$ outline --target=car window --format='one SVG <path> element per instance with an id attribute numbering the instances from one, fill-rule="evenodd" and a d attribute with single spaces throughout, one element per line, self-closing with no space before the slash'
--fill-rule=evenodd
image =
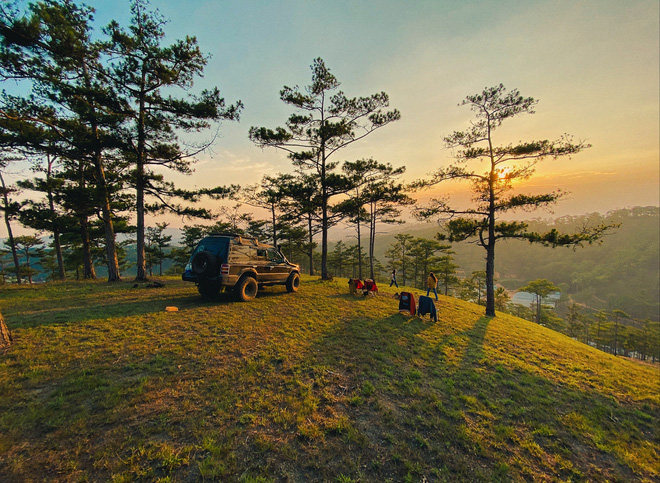
<path id="1" fill-rule="evenodd" d="M 219 256 L 220 258 L 225 259 L 227 251 L 228 243 L 228 239 L 216 238 L 206 238 L 200 242 L 191 255 L 193 256 L 199 252 L 204 251 L 208 251 Z"/>
<path id="2" fill-rule="evenodd" d="M 278 262 L 282 262 L 283 258 L 281 254 L 277 249 L 271 248 L 267 250 L 268 261 Z"/>
<path id="3" fill-rule="evenodd" d="M 233 245 L 229 257 L 229 263 L 248 263 L 257 256 L 253 247 L 240 245 Z"/>

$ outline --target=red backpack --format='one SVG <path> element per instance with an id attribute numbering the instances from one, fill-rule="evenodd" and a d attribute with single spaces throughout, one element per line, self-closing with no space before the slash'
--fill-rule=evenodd
<path id="1" fill-rule="evenodd" d="M 410 313 L 410 315 L 415 315 L 416 311 L 416 307 L 415 298 L 413 294 L 409 292 L 401 292 L 400 297 L 399 307 L 399 311 L 405 311 Z"/>

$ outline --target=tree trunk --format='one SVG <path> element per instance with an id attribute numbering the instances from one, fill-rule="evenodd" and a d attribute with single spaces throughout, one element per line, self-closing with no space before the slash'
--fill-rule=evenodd
<path id="1" fill-rule="evenodd" d="M 144 199 L 143 176 L 141 172 L 140 173 L 141 165 L 138 166 L 136 195 L 136 230 L 137 244 L 136 242 L 137 259 L 136 263 L 137 267 L 136 281 L 145 281 L 148 279 L 146 269 L 145 244 L 145 228 L 144 205 Z"/>
<path id="2" fill-rule="evenodd" d="M 4 318 L 0 312 L 0 351 L 8 348 L 12 343 L 12 337 L 10 332 L 8 328 L 5 323 Z"/>
<path id="3" fill-rule="evenodd" d="M 83 279 L 96 279 L 96 275 L 91 255 L 91 247 L 88 226 L 88 221 L 87 216 L 83 215 L 79 218 L 81 230 L 82 257 L 83 271 Z"/>
<path id="4" fill-rule="evenodd" d="M 401 260 L 402 266 L 402 285 L 405 286 L 406 284 L 406 256 L 405 243 L 406 242 L 402 241 L 402 256 Z"/>
<path id="5" fill-rule="evenodd" d="M 58 279 L 64 281 L 66 278 L 60 239 L 60 233 L 58 229 L 53 229 L 53 241 L 58 267 Z M 56 215 L 54 197 L 51 186 L 52 170 L 54 159 L 50 156 L 48 156 L 47 171 L 46 175 L 47 177 L 47 183 L 48 189 L 47 196 L 49 207 L 53 220 L 56 220 Z"/>
<path id="6" fill-rule="evenodd" d="M 360 215 L 358 211 L 357 226 L 357 236 L 358 258 L 358 277 L 361 281 L 362 279 L 362 265 L 361 242 L 361 234 Z"/>
<path id="7" fill-rule="evenodd" d="M 495 317 L 494 289 L 494 260 L 495 256 L 494 243 L 494 235 L 490 240 L 486 247 L 487 252 L 486 267 L 486 316 Z"/>
<path id="8" fill-rule="evenodd" d="M 489 148 L 491 166 L 488 183 L 489 190 L 488 229 L 488 241 L 486 245 L 482 237 L 481 241 L 485 247 L 487 252 L 486 269 L 486 316 L 495 317 L 494 279 L 495 245 L 496 241 L 495 234 L 495 218 L 496 214 L 495 207 L 495 197 L 494 184 L 497 177 L 493 146 L 491 136 L 491 125 L 489 120 L 488 125 L 488 132 L 487 137 Z M 480 232 L 481 237 L 484 232 Z"/>
<path id="9" fill-rule="evenodd" d="M 58 275 L 59 279 L 63 281 L 66 280 L 66 275 L 63 258 L 59 231 L 53 231 L 54 242 L 53 240 L 58 266 Z"/>
<path id="10" fill-rule="evenodd" d="M 325 195 L 322 197 L 324 198 L 322 210 L 322 242 L 321 251 L 322 249 L 321 258 L 321 280 L 328 280 L 327 261 L 328 239 L 328 213 L 327 200 Z"/>
<path id="11" fill-rule="evenodd" d="M 94 160 L 95 164 L 97 179 L 97 184 L 101 206 L 102 217 L 104 226 L 105 239 L 108 274 L 108 282 L 121 281 L 117 254 L 115 236 L 108 192 L 107 184 L 101 159 L 101 154 L 97 153 Z"/>
<path id="12" fill-rule="evenodd" d="M 276 220 L 276 216 L 275 203 L 271 204 L 272 219 L 273 231 L 273 246 L 277 247 L 277 237 Z"/>
<path id="13" fill-rule="evenodd" d="M 321 258 L 321 280 L 329 280 L 327 266 L 328 236 L 329 223 L 328 216 L 328 206 L 329 198 L 326 173 L 326 162 L 325 141 L 322 141 L 320 153 L 321 157 L 321 168 L 320 172 L 322 212 L 322 235 Z M 323 129 L 325 126 L 325 120 L 322 119 L 321 124 Z"/>
<path id="14" fill-rule="evenodd" d="M 615 324 L 614 343 L 614 350 L 613 352 L 616 357 L 618 354 L 618 318 L 616 318 L 615 320 Z"/>
<path id="15" fill-rule="evenodd" d="M 308 224 L 309 246 L 308 254 L 309 260 L 309 272 L 310 276 L 314 276 L 313 259 L 313 243 L 312 220 L 312 215 L 308 213 Z"/>
<path id="16" fill-rule="evenodd" d="M 2 188 L 3 193 L 4 205 L 4 214 L 5 222 L 8 234 L 8 240 L 11 251 L 16 274 L 17 284 L 21 284 L 22 281 L 20 275 L 20 264 L 14 240 L 13 233 L 11 227 L 9 209 L 9 200 L 4 180 L 0 172 L 0 180 Z"/>
<path id="17" fill-rule="evenodd" d="M 369 247 L 370 275 L 370 279 L 375 280 L 374 271 L 374 260 L 375 238 L 376 231 L 375 229 L 376 225 L 375 212 L 374 214 L 375 208 L 373 201 L 371 204 L 370 228 Z"/>
<path id="18" fill-rule="evenodd" d="M 29 248 L 26 248 L 25 252 L 26 258 L 26 266 L 28 274 L 28 280 L 30 285 L 34 284 L 33 283 L 32 274 L 30 263 Z"/>
<path id="19" fill-rule="evenodd" d="M 137 142 L 136 165 L 136 224 L 137 231 L 136 235 L 137 239 L 137 270 L 136 281 L 147 281 L 145 254 L 145 219 L 144 208 L 145 178 L 144 167 L 146 155 L 145 111 L 145 101 L 146 93 L 143 89 L 140 93 L 137 125 L 138 137 Z M 146 75 L 143 69 L 142 76 L 142 85 L 146 85 Z"/>
<path id="20" fill-rule="evenodd" d="M 96 279 L 96 275 L 91 254 L 91 247 L 89 231 L 89 222 L 87 214 L 83 213 L 79 213 L 79 219 L 82 253 L 82 263 L 83 269 L 82 278 L 86 280 L 89 279 Z M 78 166 L 78 184 L 80 190 L 84 190 L 86 186 L 85 170 L 82 162 L 80 162 Z M 78 273 L 77 280 L 81 279 Z"/>

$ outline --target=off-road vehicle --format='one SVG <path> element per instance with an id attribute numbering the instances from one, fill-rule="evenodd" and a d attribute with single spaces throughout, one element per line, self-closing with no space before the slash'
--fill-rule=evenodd
<path id="1" fill-rule="evenodd" d="M 231 289 L 239 301 L 247 301 L 255 298 L 260 287 L 275 285 L 285 285 L 288 292 L 296 292 L 300 284 L 300 271 L 299 266 L 288 261 L 277 247 L 259 242 L 256 238 L 232 234 L 211 234 L 200 241 L 194 250 L 182 276 L 182 280 L 196 283 L 199 293 L 206 299 L 212 299 L 220 293 Z"/>

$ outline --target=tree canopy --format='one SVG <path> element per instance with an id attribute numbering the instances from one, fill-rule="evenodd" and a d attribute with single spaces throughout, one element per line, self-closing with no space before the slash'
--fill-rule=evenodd
<path id="1" fill-rule="evenodd" d="M 330 200 L 333 196 L 347 192 L 350 188 L 347 179 L 334 171 L 339 164 L 334 159 L 337 152 L 351 144 L 362 139 L 376 130 L 400 118 L 399 110 L 384 111 L 389 105 L 389 97 L 384 91 L 367 97 L 348 98 L 339 88 L 340 83 L 327 67 L 321 58 L 316 58 L 312 65 L 312 82 L 303 89 L 285 86 L 280 92 L 280 99 L 296 110 L 289 117 L 284 127 L 272 129 L 264 127 L 252 127 L 249 132 L 250 139 L 259 147 L 273 147 L 287 152 L 295 167 L 304 171 L 311 171 L 318 180 L 322 241 L 321 275 L 323 279 L 327 279 L 328 230 L 330 222 Z"/>

